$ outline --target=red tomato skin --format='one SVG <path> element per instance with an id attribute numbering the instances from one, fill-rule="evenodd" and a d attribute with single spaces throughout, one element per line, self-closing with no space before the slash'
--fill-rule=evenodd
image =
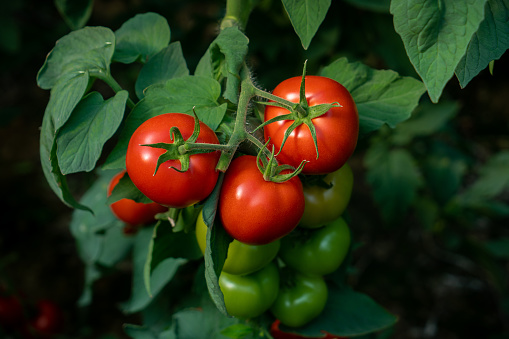
<path id="1" fill-rule="evenodd" d="M 352 97 L 346 88 L 336 81 L 329 78 L 318 76 L 305 76 L 305 83 L 306 98 L 310 107 L 320 104 L 337 102 L 343 107 L 334 107 L 321 116 L 312 119 L 316 132 L 319 156 L 316 160 L 316 152 L 312 137 L 308 127 L 304 124 L 299 126 L 290 134 L 277 158 L 280 163 L 285 163 L 297 167 L 304 160 L 310 161 L 304 167 L 303 174 L 325 174 L 338 170 L 354 152 L 357 142 L 359 130 L 359 120 L 357 108 Z M 277 153 L 280 149 L 286 129 L 294 122 L 286 119 L 269 124 L 264 127 L 264 134 L 266 141 L 270 136 L 270 143 L 274 145 Z M 299 91 L 302 77 L 293 77 L 282 82 L 274 89 L 273 94 L 293 102 L 299 102 Z M 274 106 L 266 106 L 264 120 L 268 122 L 271 118 L 290 113 L 286 109 Z"/>
<path id="2" fill-rule="evenodd" d="M 119 219 L 130 225 L 134 226 L 148 224 L 155 221 L 155 214 L 167 211 L 167 207 L 165 207 L 156 203 L 148 203 L 148 204 L 136 202 L 130 199 L 122 199 L 110 205 L 110 207 L 114 215 Z M 107 193 L 109 197 L 112 191 L 127 171 L 122 171 L 114 176 L 110 182 Z"/>
<path id="3" fill-rule="evenodd" d="M 299 178 L 295 177 L 283 183 L 277 183 L 265 181 L 256 164 L 256 156 L 244 155 L 233 160 L 225 174 L 220 194 L 218 210 L 221 222 L 226 231 L 235 239 L 246 244 L 261 245 L 272 242 L 291 232 L 299 222 L 304 210 L 304 199 L 302 185 Z"/>
<path id="4" fill-rule="evenodd" d="M 274 339 L 347 339 L 349 338 L 336 336 L 329 333 L 323 331 L 324 335 L 320 337 L 313 337 L 303 336 L 293 333 L 281 331 L 279 328 L 280 322 L 277 318 L 272 324 L 270 330 L 270 332 Z"/>
<path id="5" fill-rule="evenodd" d="M 219 174 L 215 168 L 220 155 L 219 151 L 190 155 L 190 169 L 182 173 L 170 167 L 181 168 L 179 160 L 168 160 L 160 166 L 154 177 L 158 157 L 166 151 L 162 149 L 140 145 L 159 143 L 173 143 L 170 136 L 170 128 L 174 126 L 178 127 L 185 141 L 192 135 L 194 128 L 194 118 L 190 115 L 179 113 L 167 113 L 149 119 L 139 126 L 130 139 L 126 156 L 126 166 L 128 174 L 137 188 L 153 201 L 166 207 L 183 208 L 192 205 L 206 198 L 212 191 L 215 186 Z M 196 143 L 210 143 L 219 144 L 219 141 L 213 130 L 200 121 L 200 132 Z"/>
<path id="6" fill-rule="evenodd" d="M 30 323 L 32 330 L 34 330 L 37 335 L 44 337 L 51 337 L 61 331 L 64 323 L 64 318 L 62 310 L 57 304 L 50 300 L 40 300 L 37 305 L 38 314 L 36 316 Z"/>

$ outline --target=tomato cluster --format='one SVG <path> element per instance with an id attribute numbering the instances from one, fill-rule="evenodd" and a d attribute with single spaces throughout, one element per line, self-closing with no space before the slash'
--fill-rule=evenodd
<path id="1" fill-rule="evenodd" d="M 352 171 L 346 162 L 354 151 L 357 141 L 359 124 L 356 106 L 347 90 L 334 80 L 316 76 L 289 78 L 276 87 L 272 94 L 287 101 L 288 109 L 267 101 L 263 126 L 266 144 L 260 150 L 257 156 L 237 151 L 226 169 L 217 198 L 216 223 L 232 237 L 218 282 L 228 313 L 236 318 L 252 318 L 269 311 L 281 324 L 297 328 L 305 325 L 320 315 L 327 304 L 328 289 L 324 276 L 338 270 L 350 249 L 350 231 L 342 216 L 349 202 L 353 183 Z M 223 150 L 214 131 L 191 115 L 176 113 L 167 113 L 148 119 L 138 127 L 131 137 L 126 153 L 126 169 L 132 183 L 154 203 L 144 204 L 125 199 L 115 202 L 111 207 L 114 214 L 128 225 L 139 225 L 152 222 L 156 214 L 169 208 L 178 209 L 194 205 L 198 206 L 211 194 L 218 180 L 217 166 Z M 195 226 L 196 238 L 202 253 L 206 252 L 208 228 L 200 212 Z M 125 173 L 121 172 L 111 181 L 108 195 Z"/>

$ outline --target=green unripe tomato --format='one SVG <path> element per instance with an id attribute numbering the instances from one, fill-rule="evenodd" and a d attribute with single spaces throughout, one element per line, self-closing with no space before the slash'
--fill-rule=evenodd
<path id="1" fill-rule="evenodd" d="M 310 228 L 318 228 L 336 219 L 342 215 L 349 203 L 353 187 L 353 173 L 349 165 L 346 163 L 338 170 L 328 174 L 323 179 L 326 184 L 333 185 L 329 188 L 323 187 L 316 185 L 304 185 L 303 189 L 305 201 L 305 207 L 303 215 L 299 223 L 299 227 Z"/>
<path id="2" fill-rule="evenodd" d="M 310 276 L 285 268 L 281 273 L 281 281 L 279 293 L 274 303 L 271 307 L 271 312 L 282 324 L 292 327 L 301 327 L 320 315 L 326 305 L 328 294 L 328 288 L 323 278 L 319 276 Z"/>
<path id="3" fill-rule="evenodd" d="M 272 262 L 267 265 L 262 269 L 248 275 L 235 275 L 222 272 L 219 278 L 219 285 L 224 297 L 225 306 L 229 314 L 235 317 L 246 319 L 256 317 L 267 311 L 276 299 L 279 289 L 279 272 L 277 266 Z"/>
<path id="4" fill-rule="evenodd" d="M 339 218 L 334 221 L 318 229 L 298 229 L 288 235 L 281 240 L 281 247 L 279 253 L 280 258 L 290 267 L 302 273 L 322 276 L 334 272 L 341 264 L 347 255 L 351 240 L 351 236 L 348 226 L 343 218 Z"/>
<path id="5" fill-rule="evenodd" d="M 233 240 L 229 245 L 226 259 L 222 271 L 230 274 L 243 275 L 254 272 L 262 268 L 272 261 L 278 253 L 280 246 L 280 239 L 264 245 L 251 245 L 245 244 L 237 240 Z M 200 248 L 203 254 L 205 252 L 206 244 L 206 235 L 208 228 L 204 222 L 202 212 L 200 212 L 196 222 L 196 237 Z"/>

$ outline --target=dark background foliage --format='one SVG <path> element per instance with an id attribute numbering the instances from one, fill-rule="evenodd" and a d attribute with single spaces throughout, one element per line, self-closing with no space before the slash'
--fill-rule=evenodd
<path id="1" fill-rule="evenodd" d="M 95 284 L 93 302 L 89 308 L 80 309 L 75 305 L 83 287 L 83 266 L 76 253 L 75 243 L 68 230 L 71 212 L 49 189 L 39 164 L 39 128 L 50 93 L 36 87 L 35 76 L 56 40 L 70 31 L 52 1 L 23 0 L 0 3 L 0 136 L 0 178 L 3 219 L 0 228 L 0 284 L 12 284 L 29 302 L 45 298 L 53 299 L 66 310 L 65 338 L 124 337 L 122 323 L 138 321 L 137 316 L 124 316 L 116 308 L 118 303 L 128 298 L 130 285 L 129 263 L 125 263 Z M 365 155 L 371 141 L 360 140 L 358 151 L 350 161 L 356 177 L 353 196 L 349 209 L 354 234 L 358 246 L 354 255 L 350 283 L 399 317 L 398 325 L 384 334 L 392 338 L 509 338 L 509 300 L 507 248 L 488 252 L 478 244 L 509 237 L 508 215 L 494 217 L 481 213 L 436 219 L 430 227 L 423 226 L 422 209 L 414 208 L 394 222 L 382 217 L 366 177 Z M 403 75 L 416 76 L 392 23 L 392 16 L 386 12 L 376 12 L 355 7 L 344 1 L 336 0 L 308 51 L 303 51 L 279 1 L 263 1 L 250 18 L 246 32 L 251 41 L 249 61 L 259 86 L 270 89 L 286 77 L 299 74 L 303 60 L 309 59 L 309 74 L 317 73 L 319 67 L 340 56 L 361 61 L 375 68 L 391 68 Z M 460 190 L 476 180 L 475 164 L 482 164 L 495 154 L 509 148 L 509 106 L 508 53 L 496 64 L 494 77 L 486 69 L 463 90 L 453 78 L 446 88 L 443 99 L 459 102 L 459 111 L 440 133 L 429 138 L 453 138 L 455 150 L 469 158 L 472 165 L 460 179 Z M 217 25 L 223 14 L 223 1 L 96 0 L 88 25 L 107 26 L 114 30 L 134 14 L 152 11 L 166 17 L 172 30 L 172 41 L 180 41 L 191 71 L 218 31 Z M 93 181 L 90 174 L 70 176 L 70 185 L 79 197 Z M 134 75 L 122 65 L 115 65 L 113 71 L 121 83 L 128 83 Z M 418 140 L 408 146 L 418 163 L 423 154 L 418 147 L 426 147 L 426 140 Z M 507 203 L 509 196 L 503 194 L 498 199 Z M 469 219 L 469 223 L 457 222 L 461 217 Z"/>

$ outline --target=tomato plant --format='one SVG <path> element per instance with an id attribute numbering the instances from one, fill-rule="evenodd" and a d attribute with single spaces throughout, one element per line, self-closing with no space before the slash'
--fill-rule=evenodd
<path id="1" fill-rule="evenodd" d="M 126 155 L 126 166 L 129 176 L 136 187 L 150 199 L 159 204 L 170 207 L 183 208 L 194 204 L 206 198 L 212 191 L 216 183 L 219 174 L 215 169 L 220 154 L 216 152 L 202 153 L 187 155 L 187 159 L 180 158 L 172 159 L 159 163 L 161 156 L 166 153 L 160 144 L 173 144 L 175 139 L 186 140 L 190 138 L 195 130 L 195 119 L 190 115 L 178 113 L 167 113 L 150 118 L 141 124 L 131 136 Z M 216 135 L 208 126 L 200 121 L 199 126 L 199 133 L 194 141 L 198 143 L 219 143 Z M 188 160 L 188 169 L 183 173 L 183 164 Z M 171 128 L 178 128 L 181 134 L 180 138 L 175 136 L 176 130 Z M 176 157 L 186 157 L 176 150 Z"/>
<path id="2" fill-rule="evenodd" d="M 279 293 L 271 308 L 271 313 L 285 325 L 292 327 L 299 327 L 304 325 L 321 314 L 327 301 L 328 289 L 324 279 L 320 276 L 314 276 L 308 275 L 289 269 L 284 269 L 281 273 L 281 279 Z"/>
<path id="3" fill-rule="evenodd" d="M 147 224 L 155 221 L 155 215 L 158 213 L 164 213 L 168 208 L 156 203 L 138 203 L 130 199 L 124 198 L 111 204 L 110 207 L 114 215 L 119 219 L 132 226 Z M 122 177 L 127 173 L 123 171 L 114 176 L 111 180 L 107 192 L 109 196 Z"/>
<path id="4" fill-rule="evenodd" d="M 309 126 L 305 124 L 298 125 L 288 136 L 282 148 L 281 148 L 286 132 L 292 124 L 292 120 L 283 120 L 272 122 L 264 127 L 265 138 L 279 151 L 278 160 L 296 167 L 304 160 L 310 161 L 304 166 L 303 174 L 323 174 L 333 172 L 341 168 L 353 153 L 357 143 L 359 128 L 359 119 L 356 105 L 347 89 L 335 80 L 320 76 L 305 76 L 305 104 L 311 108 L 321 104 L 339 103 L 340 107 L 333 107 L 321 115 L 310 120 L 316 131 L 316 146 Z M 301 77 L 293 77 L 283 81 L 274 89 L 273 94 L 299 104 L 300 96 Z M 274 118 L 289 114 L 287 109 L 281 107 L 268 105 L 265 109 L 264 119 L 266 122 Z"/>
<path id="5" fill-rule="evenodd" d="M 280 257 L 287 265 L 302 273 L 322 276 L 333 272 L 338 269 L 348 252 L 351 239 L 349 228 L 343 218 L 338 219 L 318 229 L 297 229 L 293 232 L 281 240 Z"/>
<path id="6" fill-rule="evenodd" d="M 272 242 L 264 245 L 252 245 L 246 244 L 234 239 L 229 245 L 227 255 L 222 271 L 230 274 L 239 275 L 245 275 L 256 271 L 262 268 L 271 262 L 276 256 L 280 247 L 280 241 L 278 240 Z M 196 222 L 196 235 L 199 246 L 203 254 L 205 252 L 206 244 L 206 234 L 208 229 L 203 219 L 203 215 L 201 211 Z"/>
<path id="7" fill-rule="evenodd" d="M 231 316 L 248 319 L 259 316 L 270 308 L 276 299 L 279 288 L 279 273 L 276 264 L 270 263 L 260 270 L 248 275 L 235 275 L 222 272 L 219 278 L 219 285 L 224 296 L 224 301 L 228 312 Z"/>
<path id="8" fill-rule="evenodd" d="M 323 182 L 317 183 L 310 180 L 308 182 L 304 181 L 304 185 L 303 189 L 305 201 L 305 207 L 303 215 L 298 225 L 307 228 L 313 228 L 320 227 L 338 218 L 342 215 L 349 203 L 353 187 L 353 173 L 347 162 L 341 168 L 326 175 L 323 179 L 319 178 Z M 315 176 L 311 176 L 311 180 Z"/>
<path id="9" fill-rule="evenodd" d="M 249 155 L 243 155 L 233 160 L 225 175 L 220 193 L 218 210 L 220 219 L 226 231 L 235 239 L 247 244 L 267 244 L 281 238 L 293 230 L 297 225 L 302 215 L 304 208 L 304 200 L 301 181 L 296 177 L 281 183 L 266 181 L 256 165 L 257 158 Z"/>

